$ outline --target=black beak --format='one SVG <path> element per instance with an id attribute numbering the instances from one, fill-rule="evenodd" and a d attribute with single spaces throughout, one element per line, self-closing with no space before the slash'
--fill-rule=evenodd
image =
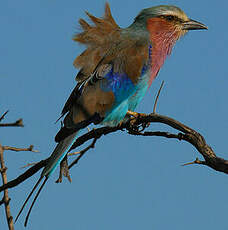
<path id="1" fill-rule="evenodd" d="M 208 27 L 207 26 L 197 21 L 190 19 L 187 21 L 182 23 L 183 27 L 183 30 L 195 30 L 206 29 L 207 31 Z"/>

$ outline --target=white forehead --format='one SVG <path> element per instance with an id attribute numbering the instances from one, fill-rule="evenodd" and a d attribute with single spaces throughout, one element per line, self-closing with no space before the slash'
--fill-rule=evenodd
<path id="1" fill-rule="evenodd" d="M 175 16 L 185 21 L 189 19 L 188 18 L 186 14 L 179 8 L 175 6 L 162 5 L 160 6 L 150 8 L 154 14 L 159 16 L 160 15 L 170 15 Z"/>

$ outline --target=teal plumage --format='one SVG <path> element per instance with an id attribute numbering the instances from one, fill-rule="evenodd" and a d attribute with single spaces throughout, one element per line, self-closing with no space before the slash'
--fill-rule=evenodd
<path id="1" fill-rule="evenodd" d="M 202 29 L 207 29 L 206 26 L 196 21 L 189 19 L 182 10 L 174 6 L 167 6 L 163 5 L 145 9 L 141 11 L 130 26 L 126 28 L 120 28 L 113 18 L 108 4 L 106 4 L 104 18 L 98 18 L 88 13 L 87 14 L 93 24 L 91 25 L 81 18 L 79 22 L 83 31 L 74 36 L 73 40 L 86 46 L 85 51 L 78 56 L 74 62 L 75 67 L 81 69 L 76 77 L 77 84 L 66 103 L 62 111 L 62 116 L 65 116 L 64 121 L 64 125 L 57 134 L 55 139 L 58 143 L 41 175 L 41 176 L 24 203 L 16 219 L 17 220 L 27 202 L 43 178 L 45 178 L 33 201 L 26 218 L 25 225 L 26 226 L 32 208 L 41 190 L 52 173 L 66 155 L 78 136 L 78 132 L 91 123 L 111 126 L 115 126 L 124 120 L 128 110 L 135 110 L 158 73 L 166 58 L 170 53 L 175 42 L 189 30 Z"/>

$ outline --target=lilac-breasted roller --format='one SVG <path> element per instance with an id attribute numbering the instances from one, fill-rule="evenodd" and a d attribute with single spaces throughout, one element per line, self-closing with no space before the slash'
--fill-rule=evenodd
<path id="1" fill-rule="evenodd" d="M 78 131 L 91 123 L 111 126 L 115 126 L 123 121 L 128 111 L 134 111 L 136 107 L 142 99 L 161 68 L 167 56 L 171 54 L 171 51 L 176 41 L 190 30 L 207 29 L 206 25 L 188 18 L 186 14 L 178 7 L 167 5 L 161 5 L 145 9 L 141 11 L 130 26 L 126 28 L 120 28 L 116 23 L 111 14 L 109 6 L 106 2 L 104 18 L 98 18 L 88 13 L 87 14 L 93 24 L 88 24 L 85 20 L 81 19 L 79 21 L 82 31 L 74 36 L 73 40 L 85 45 L 86 49 L 74 60 L 74 66 L 80 69 L 76 77 L 77 84 L 66 103 L 62 111 L 62 116 L 65 116 L 64 121 L 64 125 L 57 134 L 55 139 L 58 143 L 51 156 L 46 166 L 43 170 L 40 178 L 24 203 L 16 219 L 17 220 L 25 205 L 43 178 L 45 178 L 32 203 L 25 220 L 25 227 L 33 206 L 40 192 L 47 180 L 55 169 L 63 159 L 77 138 Z"/>

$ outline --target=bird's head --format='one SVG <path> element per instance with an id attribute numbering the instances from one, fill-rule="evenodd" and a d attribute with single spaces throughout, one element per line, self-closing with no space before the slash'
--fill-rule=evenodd
<path id="1" fill-rule="evenodd" d="M 179 8 L 175 6 L 165 5 L 159 5 L 161 6 L 157 6 L 149 8 L 143 9 L 135 19 L 135 23 L 143 25 L 146 27 L 150 34 L 152 39 L 160 36 L 163 35 L 167 38 L 167 36 L 171 36 L 174 38 L 173 39 L 177 40 L 187 32 L 190 30 L 192 30 L 209 29 L 205 25 L 197 21 L 191 19 Z"/>

